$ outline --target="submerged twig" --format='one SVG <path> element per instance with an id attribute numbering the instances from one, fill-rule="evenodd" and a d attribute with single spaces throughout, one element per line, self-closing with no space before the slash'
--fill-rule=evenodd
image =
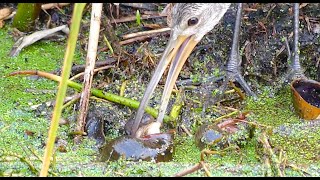
<path id="1" fill-rule="evenodd" d="M 74 103 L 80 99 L 81 95 L 80 93 L 76 94 L 71 97 L 73 98 L 71 99 L 63 105 L 62 109 L 64 109 L 70 105 Z"/>

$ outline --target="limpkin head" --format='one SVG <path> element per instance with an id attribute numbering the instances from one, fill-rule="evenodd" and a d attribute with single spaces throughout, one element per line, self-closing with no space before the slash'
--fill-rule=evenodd
<path id="1" fill-rule="evenodd" d="M 162 123 L 172 90 L 176 80 L 186 60 L 192 51 L 193 49 L 206 33 L 213 29 L 223 16 L 229 7 L 231 3 L 178 3 L 173 7 L 172 18 L 171 33 L 169 41 L 161 59 L 155 71 L 140 103 L 132 129 L 134 135 L 138 128 L 148 102 L 167 66 L 171 63 L 162 97 L 157 122 Z"/>

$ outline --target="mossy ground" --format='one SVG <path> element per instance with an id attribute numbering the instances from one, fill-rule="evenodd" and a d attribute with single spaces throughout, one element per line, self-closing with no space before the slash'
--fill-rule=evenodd
<path id="1" fill-rule="evenodd" d="M 8 33 L 10 29 L 0 29 L 0 57 L 1 61 L 0 70 L 0 113 L 0 176 L 38 176 L 38 171 L 32 172 L 29 166 L 22 160 L 25 159 L 29 162 L 39 171 L 41 167 L 41 162 L 34 154 L 42 158 L 50 122 L 50 118 L 36 114 L 29 106 L 53 100 L 57 89 L 57 83 L 43 78 L 36 80 L 24 76 L 10 77 L 5 77 L 8 73 L 19 70 L 40 70 L 50 72 L 62 66 L 65 48 L 65 43 L 38 42 L 31 46 L 24 49 L 18 57 L 12 58 L 7 56 L 14 42 Z M 133 162 L 121 160 L 114 162 L 97 162 L 96 159 L 98 151 L 93 140 L 85 138 L 82 144 L 78 145 L 73 144 L 72 137 L 68 135 L 72 130 L 75 122 L 71 120 L 70 125 L 60 126 L 58 132 L 58 137 L 66 142 L 66 152 L 56 151 L 49 175 L 68 176 L 171 176 L 196 164 L 200 159 L 200 151 L 195 145 L 193 138 L 182 136 L 176 137 L 176 152 L 172 162 L 155 163 L 151 162 Z M 274 148 L 284 150 L 289 163 L 293 163 L 309 172 L 313 176 L 320 176 L 319 149 L 320 130 L 319 126 L 311 127 L 306 122 L 299 120 L 294 112 L 291 101 L 290 91 L 287 87 L 275 94 L 271 87 L 262 87 L 258 102 L 250 99 L 246 101 L 244 110 L 250 111 L 250 120 L 274 127 L 274 133 L 270 135 L 270 141 Z M 228 151 L 224 156 L 214 155 L 206 158 L 212 175 L 217 176 L 264 176 L 267 170 L 257 153 L 258 137 L 254 136 L 240 151 Z M 286 168 L 285 172 L 286 176 L 301 176 L 306 175 L 300 170 Z M 189 175 L 191 176 L 205 176 L 202 170 Z M 197 68 L 201 68 L 202 62 L 193 61 Z M 81 55 L 77 54 L 75 60 L 81 63 Z M 26 131 L 34 132 L 33 136 L 27 135 Z M 194 78 L 200 75 L 195 73 Z M 22 157 L 17 159 L 15 155 Z"/>

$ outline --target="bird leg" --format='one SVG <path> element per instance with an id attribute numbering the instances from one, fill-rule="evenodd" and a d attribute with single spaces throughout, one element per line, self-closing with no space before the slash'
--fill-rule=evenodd
<path id="1" fill-rule="evenodd" d="M 223 83 L 220 87 L 219 90 L 215 96 L 212 102 L 216 102 L 226 90 L 227 87 L 229 82 L 232 81 L 232 82 L 237 81 L 242 87 L 248 95 L 252 96 L 256 99 L 257 98 L 256 94 L 252 91 L 244 79 L 240 72 L 241 62 L 241 58 L 239 52 L 239 40 L 241 23 L 242 11 L 242 3 L 238 3 L 238 5 L 236 19 L 233 36 L 232 45 L 231 51 L 226 71 L 227 73 L 225 79 Z M 205 109 L 207 105 L 208 104 L 204 104 L 203 111 L 203 113 Z"/>
<path id="2" fill-rule="evenodd" d="M 241 62 L 241 58 L 239 54 L 239 41 L 240 31 L 242 12 L 242 3 L 239 3 L 238 6 L 236 20 L 234 31 L 233 39 L 232 43 L 232 47 L 229 59 L 227 66 L 227 78 L 224 84 L 227 84 L 229 80 L 230 81 L 237 81 L 243 88 L 247 94 L 251 96 L 256 97 L 255 93 L 252 91 L 244 79 L 240 72 Z"/>
<path id="3" fill-rule="evenodd" d="M 299 59 L 299 46 L 298 48 L 299 40 L 299 3 L 294 3 L 294 9 L 293 7 L 294 17 L 294 35 L 293 50 L 293 54 L 291 55 L 289 47 L 287 47 L 288 51 L 288 56 L 291 60 L 291 67 L 288 73 L 286 80 L 292 81 L 293 79 L 300 78 L 305 78 L 303 71 L 303 70 L 301 67 Z"/>

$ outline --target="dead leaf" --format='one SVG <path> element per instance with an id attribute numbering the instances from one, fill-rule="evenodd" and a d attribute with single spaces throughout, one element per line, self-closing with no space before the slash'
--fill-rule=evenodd
<path id="1" fill-rule="evenodd" d="M 69 33 L 69 29 L 67 25 L 63 25 L 55 28 L 39 31 L 33 33 L 33 34 L 19 38 L 13 46 L 10 52 L 9 56 L 13 57 L 18 55 L 23 48 L 32 44 L 37 41 L 50 36 L 55 33 L 59 31 L 61 31 L 67 34 Z"/>

